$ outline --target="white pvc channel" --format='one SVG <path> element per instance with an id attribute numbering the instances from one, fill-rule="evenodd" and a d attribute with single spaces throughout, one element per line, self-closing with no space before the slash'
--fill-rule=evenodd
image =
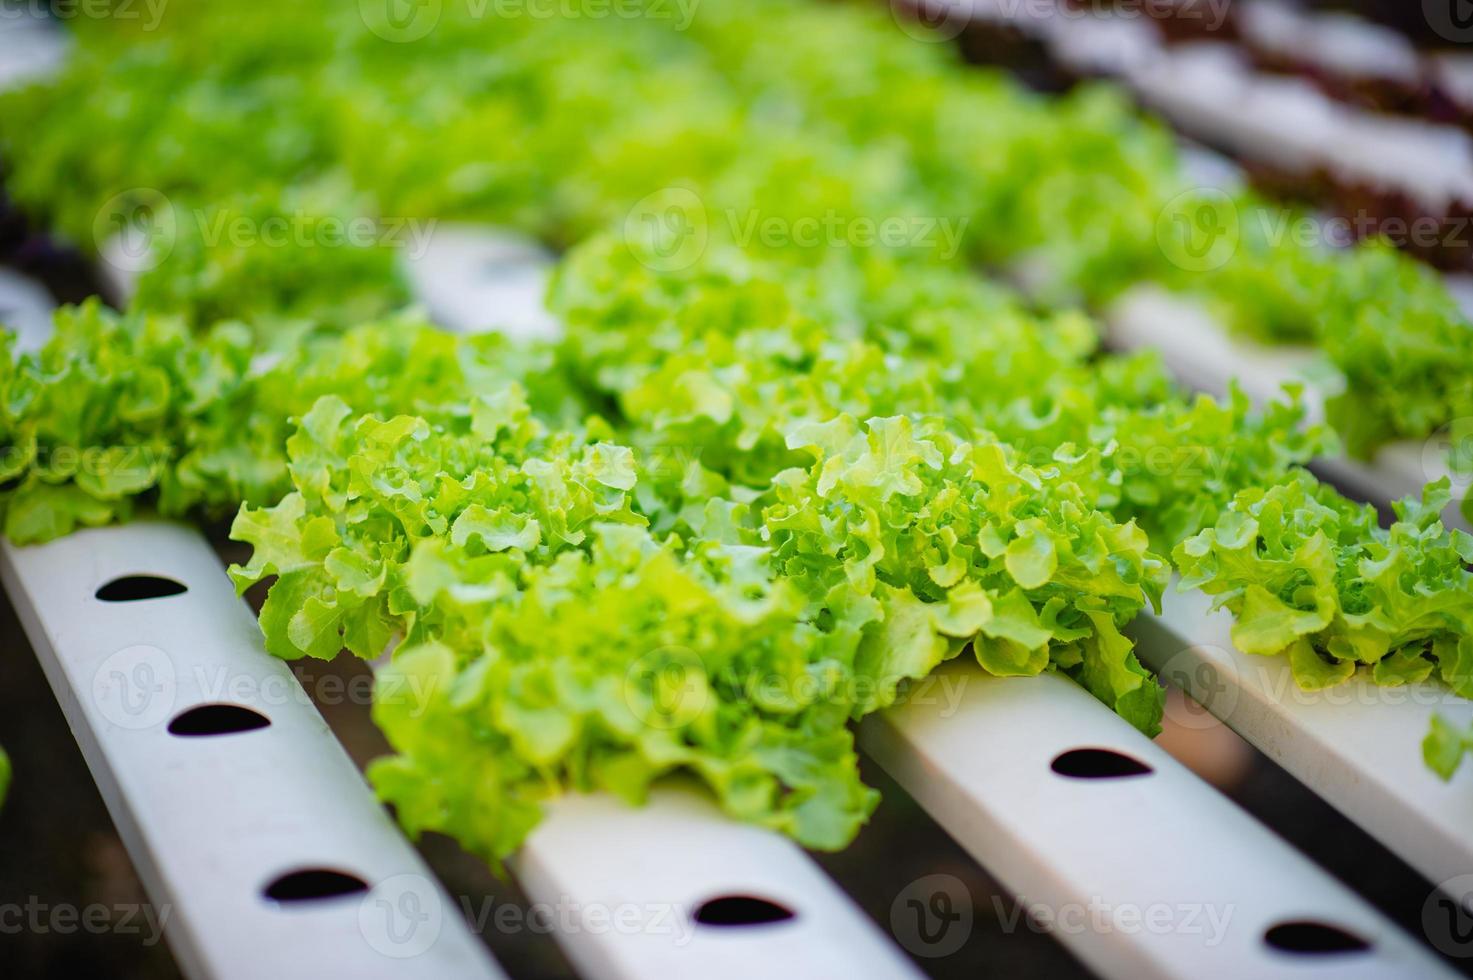
<path id="1" fill-rule="evenodd" d="M 894 0 L 897 4 L 924 11 L 926 19 L 947 34 L 959 33 L 968 21 L 1004 23 L 1041 42 L 1059 63 L 1082 75 L 1115 77 L 1194 137 L 1212 141 L 1246 157 L 1302 173 L 1322 169 L 1360 183 L 1405 193 L 1437 215 L 1453 201 L 1473 202 L 1473 137 L 1453 126 L 1371 112 L 1335 101 L 1305 79 L 1262 73 L 1230 45 L 1213 41 L 1168 45 L 1153 21 L 1138 10 L 1124 16 L 1057 3 L 1022 3 L 1011 0 Z"/>
<path id="2" fill-rule="evenodd" d="M 501 974 L 422 861 L 395 827 L 284 662 L 264 654 L 254 615 L 236 594 L 213 550 L 197 531 L 179 525 L 142 521 L 118 527 L 85 530 L 38 547 L 0 546 L 0 576 L 154 906 L 166 914 L 165 935 L 184 973 L 193 978 L 497 977 Z M 45 793 L 45 786 L 20 769 L 13 793 Z"/>
<path id="3" fill-rule="evenodd" d="M 922 697 L 862 725 L 862 745 L 977 859 L 1054 926 L 1054 933 L 1091 968 L 1111 978 L 1451 976 L 1444 966 L 1344 886 L 1223 797 L 1077 685 L 1057 675 L 1002 679 L 986 676 L 975 664 L 958 661 L 944 667 L 929 693 L 943 695 L 948 681 L 963 688 L 960 703 L 949 709 L 947 696 Z M 1338 935 L 1363 942 L 1365 947 L 1318 954 L 1291 948 L 1294 937 Z"/>

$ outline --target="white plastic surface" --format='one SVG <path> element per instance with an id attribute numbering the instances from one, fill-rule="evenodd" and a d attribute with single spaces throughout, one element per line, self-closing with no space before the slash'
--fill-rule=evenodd
<path id="1" fill-rule="evenodd" d="M 286 665 L 264 653 L 254 616 L 233 589 L 214 551 L 193 528 L 143 521 L 124 526 L 87 530 L 35 547 L 0 546 L 0 575 L 155 907 L 166 914 L 165 934 L 185 974 L 197 978 L 321 978 L 497 977 L 501 975 L 427 868 L 393 825 Z M 275 902 L 264 891 L 282 874 L 320 868 L 358 877 L 370 891 L 296 902 Z M 267 727 L 209 735 L 175 735 L 168 727 L 183 711 L 208 703 L 248 707 L 270 721 Z M 188 588 L 181 594 L 113 603 L 95 597 L 98 587 L 128 575 L 162 576 Z M 17 791 L 42 792 L 41 783 Z"/>
<path id="2" fill-rule="evenodd" d="M 769 976 L 814 978 L 919 977 L 918 971 L 801 849 L 781 835 L 732 820 L 719 812 L 705 790 L 693 786 L 667 785 L 657 788 L 647 806 L 636 808 L 608 796 L 571 796 L 559 800 L 513 861 L 517 878 L 533 901 L 569 905 L 570 926 L 554 933 L 580 972 L 587 977 L 742 979 Z M 753 925 L 707 925 L 695 920 L 705 902 L 732 897 L 758 899 L 793 914 L 790 919 Z M 627 924 L 622 930 L 610 926 L 622 917 Z"/>
<path id="3" fill-rule="evenodd" d="M 1463 729 L 1473 723 L 1473 704 L 1431 681 L 1398 688 L 1380 687 L 1361 677 L 1318 693 L 1302 690 L 1295 684 L 1286 658 L 1252 656 L 1235 649 L 1231 639 L 1232 615 L 1226 611 L 1210 612 L 1211 598 L 1197 592 L 1179 593 L 1169 589 L 1160 616 L 1139 618 L 1132 628 L 1142 660 L 1302 781 L 1435 883 L 1473 871 L 1473 771 L 1465 769 L 1445 783 L 1424 765 L 1419 748 L 1434 712 Z"/>
<path id="4" fill-rule="evenodd" d="M 1236 51 L 1214 43 L 1171 47 L 1130 74 L 1126 80 L 1145 102 L 1168 115 L 1190 134 L 1226 146 L 1245 158 L 1266 161 L 1290 170 L 1324 169 L 1342 177 L 1377 188 L 1404 192 L 1436 215 L 1457 203 L 1473 201 L 1473 138 L 1456 128 L 1412 118 L 1377 114 L 1336 102 L 1304 79 L 1267 75 L 1253 70 Z"/>
<path id="5" fill-rule="evenodd" d="M 1457 127 L 1372 112 L 1335 101 L 1306 79 L 1259 72 L 1239 49 L 1216 41 L 1171 45 L 1138 6 L 1115 16 L 1097 6 L 996 0 L 905 0 L 948 34 L 958 33 L 966 19 L 1006 23 L 1043 43 L 1058 62 L 1081 74 L 1113 76 L 1129 86 L 1143 102 L 1171 118 L 1187 133 L 1230 149 L 1236 154 L 1295 172 L 1323 170 L 1372 187 L 1403 192 L 1439 215 L 1456 202 L 1473 203 L 1473 137 Z M 1406 59 L 1415 57 L 1371 25 L 1341 17 L 1318 18 L 1308 28 L 1313 43 L 1297 45 L 1306 57 L 1337 66 L 1364 62 L 1370 50 L 1383 71 L 1401 78 L 1418 69 Z M 1258 31 L 1271 30 L 1276 10 L 1266 5 L 1257 11 Z M 1194 4 L 1205 19 L 1226 14 L 1226 4 Z"/>
<path id="6" fill-rule="evenodd" d="M 1341 13 L 1312 13 L 1282 0 L 1247 0 L 1236 11 L 1236 23 L 1248 43 L 1255 48 L 1316 67 L 1330 74 L 1339 74 L 1354 78 L 1390 79 L 1412 87 L 1421 84 L 1424 69 L 1418 52 L 1409 39 L 1395 30 L 1358 17 Z"/>
<path id="7" fill-rule="evenodd" d="M 944 698 L 923 698 L 863 723 L 861 743 L 975 857 L 1052 923 L 1055 935 L 1092 968 L 1107 976 L 1126 978 L 1211 977 L 1398 977 L 1451 975 L 1443 965 L 1343 886 L 1229 802 L 1071 681 L 1051 674 L 1028 678 L 992 678 L 962 657 L 943 668 L 940 678 L 963 688 L 954 710 Z M 1307 920 L 1344 930 L 1370 944 L 1370 950 L 1318 956 L 1282 952 L 1264 942 L 1271 927 Z M 1057 774 L 1050 766 L 1061 754 L 1078 749 L 1109 749 L 1151 767 L 1149 775 L 1082 779 Z"/>
<path id="8" fill-rule="evenodd" d="M 0 91 L 20 87 L 56 71 L 64 61 L 69 49 L 70 41 L 51 19 L 46 16 L 40 4 L 23 0 L 0 0 Z"/>
<path id="9" fill-rule="evenodd" d="M 41 78 L 60 67 L 69 49 L 69 41 L 34 3 L 18 3 L 11 0 L 0 0 L 0 93 Z M 54 305 L 47 290 L 39 284 L 8 269 L 0 268 L 0 325 L 16 332 L 18 350 L 31 350 L 39 347 L 51 330 L 51 312 Z"/>
<path id="10" fill-rule="evenodd" d="M 421 252 L 406 256 L 402 266 L 415 298 L 438 323 L 462 331 L 494 329 L 518 339 L 555 337 L 560 327 L 546 310 L 542 301 L 552 266 L 552 257 L 544 248 L 523 236 L 472 226 L 438 223 L 425 241 Z"/>
<path id="11" fill-rule="evenodd" d="M 37 283 L 8 269 L 0 268 L 0 325 L 16 332 L 16 349 L 23 351 L 39 349 L 51 332 L 54 303 L 46 289 Z"/>
<path id="12" fill-rule="evenodd" d="M 1210 599 L 1202 594 L 1170 591 L 1161 616 L 1142 615 L 1134 628 L 1142 641 L 1141 656 L 1239 733 L 1436 882 L 1473 869 L 1473 777 L 1465 773 L 1443 784 L 1420 760 L 1420 745 L 1434 710 L 1463 726 L 1473 721 L 1473 706 L 1435 683 L 1409 688 L 1381 688 L 1361 678 L 1325 692 L 1307 693 L 1296 687 L 1285 659 L 1250 657 L 1232 648 L 1230 613 L 1209 614 Z M 1112 342 L 1127 348 L 1150 347 L 1160 350 L 1172 373 L 1189 386 L 1221 395 L 1232 376 L 1257 400 L 1271 398 L 1284 381 L 1311 379 L 1305 395 L 1318 415 L 1312 351 L 1262 347 L 1230 336 L 1197 305 L 1148 286 L 1126 295 L 1109 316 Z M 1419 491 L 1424 483 L 1447 474 L 1445 444 L 1430 439 L 1426 444 L 1402 443 L 1382 447 L 1372 464 L 1342 458 L 1317 461 L 1317 466 L 1360 498 L 1384 503 Z M 1466 527 L 1455 501 L 1443 515 L 1448 525 Z"/>

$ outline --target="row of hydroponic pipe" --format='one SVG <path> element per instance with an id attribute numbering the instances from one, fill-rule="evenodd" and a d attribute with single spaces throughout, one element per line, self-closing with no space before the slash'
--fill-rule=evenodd
<path id="1" fill-rule="evenodd" d="M 253 677 L 285 660 L 350 652 L 375 663 L 374 717 L 394 751 L 369 766 L 370 783 L 409 833 L 444 832 L 495 866 L 508 857 L 531 894 L 582 897 L 583 909 L 688 904 L 697 925 L 732 916 L 758 926 L 677 946 L 654 931 L 563 930 L 579 969 L 633 976 L 755 957 L 847 954 L 868 971 L 911 969 L 780 836 L 821 851 L 845 847 L 877 804 L 858 774 L 853 721 L 871 753 L 981 861 L 1044 910 L 1072 908 L 1108 882 L 1117 908 L 1201 906 L 1208 891 L 1244 914 L 1234 936 L 1107 925 L 1059 934 L 1096 970 L 1181 975 L 1216 950 L 1215 973 L 1302 969 L 1313 953 L 1395 975 L 1437 960 L 1150 745 L 1164 706 L 1154 668 L 1181 675 L 1207 705 L 1438 882 L 1467 861 L 1458 767 L 1465 746 L 1473 603 L 1453 481 L 1446 475 L 1399 506 L 1390 527 L 1304 469 L 1352 451 L 1369 486 L 1400 489 L 1407 440 L 1425 477 L 1461 470 L 1427 446 L 1459 444 L 1473 391 L 1468 324 L 1436 276 L 1384 245 L 1334 250 L 1273 234 L 1273 206 L 1246 191 L 1195 185 L 1170 136 L 1106 88 L 1050 100 L 956 63 L 944 44 L 867 7 L 772 3 L 649 5 L 529 10 L 427 5 L 406 19 L 364 4 L 326 11 L 271 4 L 77 20 L 62 72 L 3 97 L 9 191 L 24 208 L 101 261 L 124 314 L 93 303 L 62 312 L 40 351 L 15 351 L 5 373 L 7 583 L 93 766 L 147 879 L 189 912 L 179 959 L 203 975 L 335 953 L 319 919 L 270 951 L 235 916 L 279 928 L 271 902 L 380 894 L 382 908 L 432 907 L 445 897 L 361 805 L 371 832 L 313 838 L 343 865 L 411 861 L 395 873 L 290 866 L 253 888 L 198 881 L 201 858 L 164 854 L 162 772 L 218 827 L 238 827 L 244 804 L 314 799 L 275 702 L 213 699 L 184 655 Z M 1218 365 L 1247 364 L 1243 385 L 1216 401 L 1184 395 L 1157 355 L 1104 352 L 1090 309 L 1151 328 L 1166 354 L 1205 309 Z M 220 525 L 253 550 L 229 571 L 237 588 L 268 587 L 256 628 L 205 642 L 237 608 L 225 582 L 153 523 L 89 532 L 150 514 Z M 1241 354 L 1219 323 L 1259 341 L 1311 344 L 1303 391 Z M 201 793 L 208 772 L 236 775 L 245 761 L 203 763 L 198 745 L 217 753 L 275 751 L 252 792 Z M 468 224 L 515 229 L 562 253 L 534 311 L 511 299 L 547 275 L 533 247 L 487 241 Z M 359 897 L 356 938 L 377 970 L 429 954 L 366 925 Z M 1160 864 L 1117 860 L 1139 825 L 1166 815 Z M 248 883 L 284 842 L 234 831 L 257 847 L 230 870 Z M 798 889 L 799 911 L 730 881 L 772 864 L 766 892 Z M 713 868 L 669 853 L 766 853 Z M 679 775 L 698 788 L 664 808 L 666 782 Z M 354 785 L 325 742 L 318 762 Z M 925 700 L 950 678 L 965 697 Z M 440 950 L 450 971 L 476 952 Z"/>

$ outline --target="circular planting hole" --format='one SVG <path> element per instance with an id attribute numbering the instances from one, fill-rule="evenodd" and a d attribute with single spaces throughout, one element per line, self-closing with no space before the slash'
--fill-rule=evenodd
<path id="1" fill-rule="evenodd" d="M 98 599 L 107 602 L 128 602 L 166 597 L 184 593 L 188 590 L 185 585 L 167 577 L 148 575 L 130 575 L 113 579 L 97 589 L 94 596 Z"/>
<path id="2" fill-rule="evenodd" d="M 285 904 L 330 899 L 366 892 L 369 886 L 361 877 L 344 872 L 323 868 L 307 868 L 281 875 L 265 886 L 263 896 L 276 902 Z"/>
<path id="3" fill-rule="evenodd" d="M 1052 770 L 1059 775 L 1076 779 L 1110 779 L 1142 776 L 1151 774 L 1153 770 L 1150 766 L 1134 758 L 1113 750 L 1098 748 L 1082 748 L 1064 752 L 1055 758 L 1051 764 Z"/>
<path id="4" fill-rule="evenodd" d="M 1276 950 L 1297 954 L 1339 954 L 1368 952 L 1372 947 L 1371 943 L 1341 928 L 1317 921 L 1303 920 L 1279 923 L 1269 928 L 1264 935 L 1265 943 Z"/>
<path id="5" fill-rule="evenodd" d="M 703 925 L 717 927 L 737 927 L 773 924 L 794 919 L 797 915 L 787 908 L 770 900 L 748 895 L 733 895 L 720 897 L 709 900 L 698 907 L 694 916 L 696 922 Z"/>
<path id="6" fill-rule="evenodd" d="M 251 731 L 267 727 L 272 723 L 267 717 L 254 709 L 234 704 L 205 704 L 190 708 L 176 715 L 167 726 L 170 734 L 183 737 L 195 737 L 223 735 Z"/>

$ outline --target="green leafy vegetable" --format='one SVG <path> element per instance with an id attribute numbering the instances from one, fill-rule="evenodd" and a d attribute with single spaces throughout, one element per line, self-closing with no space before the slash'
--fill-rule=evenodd
<path id="1" fill-rule="evenodd" d="M 1422 680 L 1433 671 L 1459 695 L 1473 696 L 1473 552 L 1473 538 L 1461 531 L 1445 532 L 1438 518 L 1449 497 L 1447 480 L 1429 486 L 1420 502 L 1404 501 L 1396 505 L 1398 520 L 1386 531 L 1378 526 L 1373 508 L 1353 505 L 1303 477 L 1276 486 L 1243 490 L 1216 523 L 1178 546 L 1173 556 L 1182 573 L 1181 588 L 1201 588 L 1234 613 L 1233 644 L 1252 654 L 1287 654 L 1298 685 L 1310 691 L 1344 682 L 1359 665 L 1371 665 L 1376 683 L 1396 685 Z"/>
<path id="2" fill-rule="evenodd" d="M 1021 264 L 1050 270 L 1046 296 L 1103 302 L 1134 283 L 1153 280 L 1203 296 L 1234 326 L 1263 338 L 1316 343 L 1346 381 L 1329 417 L 1357 456 L 1395 438 L 1422 438 L 1473 414 L 1473 330 L 1432 274 L 1381 246 L 1336 252 L 1308 247 L 1264 215 L 1260 199 L 1192 188 L 1165 129 L 1141 118 L 1121 92 L 1090 85 L 1063 97 L 1042 97 L 960 61 L 944 44 L 914 44 L 877 5 L 750 0 L 703 3 L 688 22 L 662 1 L 613 19 L 573 2 L 551 17 L 446 2 L 427 36 L 398 44 L 349 0 L 324 6 L 265 0 L 246 9 L 215 2 L 168 10 L 148 32 L 117 19 L 78 21 L 76 55 L 59 79 L 1 99 L 8 120 L 0 144 L 12 164 L 11 191 L 81 243 L 96 248 L 114 220 L 135 218 L 138 195 L 167 202 L 170 252 L 139 284 L 148 309 L 246 317 L 269 334 L 277 321 L 311 313 L 340 324 L 380 313 L 401 297 L 381 239 L 337 243 L 321 231 L 357 214 L 394 229 L 413 219 L 471 220 L 521 227 L 561 247 L 613 226 L 664 242 L 666 267 L 692 263 L 713 242 L 805 265 L 827 264 L 836 253 L 886 251 L 918 265 Z M 1204 206 L 1222 227 L 1207 267 L 1192 261 L 1176 217 L 1194 217 Z M 284 220 L 292 247 L 262 232 Z"/>
<path id="3" fill-rule="evenodd" d="M 64 311 L 48 347 L 0 365 L 4 532 L 26 542 L 128 517 L 140 505 L 208 520 L 240 507 L 231 534 L 254 549 L 236 584 L 272 583 L 260 618 L 269 651 L 281 657 L 394 654 L 379 675 L 374 713 L 397 753 L 373 765 L 372 780 L 409 830 L 441 829 L 496 862 L 517 846 L 557 791 L 602 788 L 637 802 L 663 773 L 693 772 L 730 813 L 827 849 L 847 842 L 875 803 L 857 776 L 850 722 L 903 698 L 908 684 L 964 650 L 996 676 L 1065 672 L 1146 733 L 1157 730 L 1162 694 L 1120 631 L 1178 572 L 1232 610 L 1243 649 L 1287 657 L 1301 686 L 1325 688 L 1363 669 L 1384 685 L 1438 678 L 1467 694 L 1473 546 L 1437 523 L 1446 486 L 1403 506 L 1389 531 L 1298 467 L 1334 443 L 1305 420 L 1296 392 L 1260 413 L 1243 397 L 1185 399 L 1151 356 L 1111 356 L 1080 313 L 1039 311 L 974 276 L 973 263 L 1046 267 L 1043 297 L 1098 302 L 1143 279 L 1203 294 L 1240 328 L 1278 339 L 1316 339 L 1347 381 L 1329 413 L 1353 450 L 1427 433 L 1470 411 L 1470 329 L 1435 282 L 1384 249 L 1328 256 L 1249 234 L 1216 271 L 1183 270 L 1159 224 L 1187 188 L 1165 133 L 1104 88 L 1048 100 L 896 37 L 883 11 L 771 0 L 710 4 L 679 30 L 662 18 L 482 17 L 453 3 L 421 44 L 386 42 L 350 3 L 325 10 L 270 0 L 250 9 L 192 4 L 146 38 L 117 23 L 83 25 L 75 65 L 56 82 L 5 98 L 14 193 L 86 246 L 134 225 L 151 245 L 134 312 Z M 442 335 L 400 306 L 390 230 L 418 218 L 510 223 L 570 250 L 550 294 L 567 336 L 551 347 Z M 1441 725 L 1425 751 L 1439 772 L 1455 769 L 1466 738 Z M 328 232 L 362 219 L 371 234 L 350 240 Z"/>

